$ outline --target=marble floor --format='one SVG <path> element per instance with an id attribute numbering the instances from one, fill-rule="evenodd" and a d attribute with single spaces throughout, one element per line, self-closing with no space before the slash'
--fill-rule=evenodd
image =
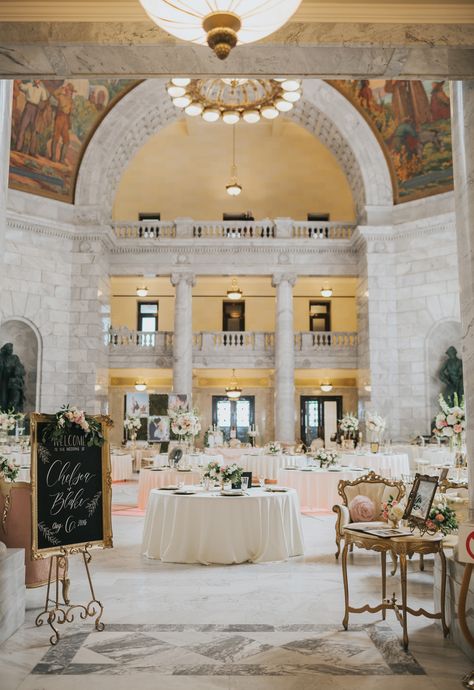
<path id="1" fill-rule="evenodd" d="M 449 690 L 462 687 L 461 677 L 472 670 L 472 664 L 451 642 L 444 640 L 438 626 L 426 619 L 410 618 L 410 653 L 404 653 L 400 646 L 400 627 L 390 611 L 384 623 L 377 614 L 352 615 L 348 632 L 342 631 L 343 599 L 340 565 L 334 560 L 334 519 L 332 515 L 304 516 L 305 555 L 288 562 L 229 566 L 195 566 L 161 563 L 143 559 L 139 553 L 143 520 L 142 516 L 114 516 L 114 550 L 93 552 L 92 571 L 96 594 L 104 606 L 105 631 L 97 633 L 89 623 L 79 622 L 67 625 L 56 648 L 48 645 L 49 627 L 35 628 L 34 620 L 43 602 L 44 588 L 27 591 L 28 610 L 25 625 L 0 648 L 0 690 L 81 690 L 89 686 L 95 690 L 218 690 L 341 690 L 357 686 L 358 690 L 374 690 L 381 686 L 386 690 Z M 350 573 L 351 595 L 354 602 L 364 602 L 379 591 L 379 560 L 376 554 L 359 551 L 351 556 Z M 432 562 L 428 558 L 425 572 L 419 572 L 417 562 L 410 563 L 410 596 L 415 606 L 432 607 Z M 71 599 L 76 602 L 86 601 L 87 588 L 80 558 L 71 558 Z M 136 502 L 137 483 L 114 485 L 114 502 L 124 505 Z M 399 590 L 398 578 L 389 578 L 389 593 Z"/>

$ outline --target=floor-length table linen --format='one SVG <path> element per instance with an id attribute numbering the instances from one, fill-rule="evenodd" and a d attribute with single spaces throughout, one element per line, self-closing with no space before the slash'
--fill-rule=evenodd
<path id="1" fill-rule="evenodd" d="M 132 479 L 133 475 L 133 460 L 131 454 L 111 454 L 111 465 L 112 481 L 124 481 Z"/>
<path id="2" fill-rule="evenodd" d="M 308 457 L 305 455 L 292 455 L 280 453 L 274 454 L 268 454 L 262 453 L 263 449 L 250 449 L 252 448 L 237 449 L 219 448 L 223 455 L 218 455 L 217 449 L 207 449 L 205 450 L 216 451 L 208 454 L 217 458 L 222 456 L 224 463 L 236 462 L 245 471 L 250 471 L 256 477 L 260 477 L 273 480 L 277 479 L 279 469 L 289 466 L 305 467 L 308 463 Z M 231 455 L 227 451 L 232 451 Z"/>
<path id="3" fill-rule="evenodd" d="M 410 474 L 410 465 L 408 455 L 404 453 L 396 454 L 372 453 L 368 452 L 362 454 L 345 452 L 341 454 L 340 461 L 341 465 L 354 466 L 372 470 L 379 475 L 388 478 L 398 478 L 404 475 Z"/>
<path id="4" fill-rule="evenodd" d="M 316 469 L 310 471 L 306 470 L 283 470 L 278 471 L 278 485 L 292 488 L 297 492 L 302 510 L 313 511 L 331 511 L 334 504 L 341 503 L 341 499 L 338 493 L 338 485 L 340 480 L 353 480 L 363 475 L 363 472 L 356 470 L 345 470 L 335 471 Z"/>
<path id="5" fill-rule="evenodd" d="M 196 470 L 186 471 L 180 471 L 169 468 L 169 469 L 158 470 L 145 468 L 140 470 L 138 482 L 138 508 L 142 510 L 146 508 L 147 503 L 150 492 L 154 489 L 160 488 L 171 485 L 178 485 L 181 481 L 188 485 L 195 485 L 200 483 L 201 479 L 201 472 Z"/>
<path id="6" fill-rule="evenodd" d="M 298 497 L 293 489 L 283 493 L 272 493 L 258 489 L 251 489 L 246 496 L 223 497 L 217 492 L 200 492 L 189 496 L 177 495 L 166 491 L 152 490 L 148 501 L 144 528 L 142 552 L 146 557 L 164 561 L 181 563 L 222 564 L 284 560 L 304 553 Z"/>

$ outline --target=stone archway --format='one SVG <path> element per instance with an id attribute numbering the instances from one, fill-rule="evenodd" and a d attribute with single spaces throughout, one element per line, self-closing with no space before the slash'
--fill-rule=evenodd
<path id="1" fill-rule="evenodd" d="M 79 214 L 92 215 L 104 222 L 110 220 L 115 195 L 121 177 L 128 163 L 149 137 L 167 125 L 180 119 L 182 115 L 172 104 L 165 90 L 165 80 L 146 80 L 121 99 L 96 130 L 86 151 L 79 173 L 76 191 L 76 206 Z M 304 98 L 291 113 L 291 119 L 300 124 L 317 137 L 333 154 L 345 172 L 352 190 L 358 221 L 365 222 L 368 209 L 379 208 L 385 209 L 394 203 L 389 169 L 377 139 L 361 114 L 334 88 L 322 80 L 304 80 Z"/>

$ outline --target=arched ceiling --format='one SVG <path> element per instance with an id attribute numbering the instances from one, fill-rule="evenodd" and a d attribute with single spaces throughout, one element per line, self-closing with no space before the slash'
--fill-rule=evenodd
<path id="1" fill-rule="evenodd" d="M 390 204 L 446 191 L 452 188 L 452 168 L 449 112 L 449 100 L 443 83 L 380 80 L 336 81 L 325 83 L 319 80 L 307 80 L 304 86 L 304 98 L 291 113 L 292 119 L 306 127 L 332 151 L 349 179 L 358 213 L 369 200 Z M 110 209 L 121 172 L 139 146 L 160 127 L 177 119 L 178 114 L 163 90 L 163 80 L 149 80 L 145 84 L 128 80 L 66 80 L 61 82 L 39 82 L 36 89 L 45 88 L 34 125 L 26 103 L 29 82 L 15 81 L 12 120 L 12 149 L 10 167 L 10 187 L 71 203 L 78 200 L 75 187 L 83 157 L 95 161 L 96 168 L 84 175 L 80 203 L 93 203 L 83 186 L 91 184 L 90 173 L 100 176 L 99 188 L 104 192 L 103 178 L 107 178 L 107 204 Z M 69 118 L 57 114 L 69 100 L 72 106 Z M 99 158 L 86 150 L 90 141 L 100 154 Z M 157 104 L 155 89 L 162 89 Z M 68 141 L 64 144 L 63 135 L 66 129 Z M 69 83 L 75 91 L 66 91 Z M 149 92 L 145 102 L 142 94 Z"/>

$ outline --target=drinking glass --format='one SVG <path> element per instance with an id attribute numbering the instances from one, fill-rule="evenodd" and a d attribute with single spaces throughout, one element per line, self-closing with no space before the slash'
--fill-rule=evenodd
<path id="1" fill-rule="evenodd" d="M 241 479 L 241 488 L 244 493 L 248 488 L 249 478 L 248 476 L 242 476 Z"/>
<path id="2" fill-rule="evenodd" d="M 259 482 L 260 488 L 264 489 L 265 487 L 265 477 L 259 477 Z"/>

